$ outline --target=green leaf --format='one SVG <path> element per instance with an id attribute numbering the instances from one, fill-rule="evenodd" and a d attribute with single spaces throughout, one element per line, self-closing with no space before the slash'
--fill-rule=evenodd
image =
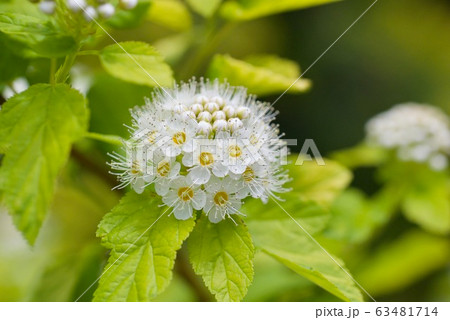
<path id="1" fill-rule="evenodd" d="M 221 9 L 221 15 L 225 18 L 231 20 L 249 20 L 258 18 L 287 11 L 296 10 L 338 1 L 339 0 L 279 0 L 275 1 L 271 0 L 235 0 L 233 1 L 229 1 L 224 4 Z"/>
<path id="2" fill-rule="evenodd" d="M 300 70 L 298 66 L 295 62 L 270 55 L 254 56 L 250 57 L 247 61 L 238 60 L 226 55 L 216 55 L 210 65 L 207 74 L 209 78 L 213 79 L 217 78 L 223 80 L 227 80 L 231 85 L 240 86 L 245 86 L 250 93 L 258 95 L 267 95 L 281 93 L 289 88 L 289 93 L 298 93 L 303 92 L 309 89 L 311 85 L 310 81 L 302 78 L 296 81 L 300 75 Z"/>
<path id="3" fill-rule="evenodd" d="M 16 95 L 3 104 L 0 114 L 0 147 L 8 147 L 0 169 L 0 190 L 3 194 L 1 199 L 12 215 L 15 223 L 30 243 L 34 242 L 45 216 L 53 194 L 55 180 L 60 170 L 67 160 L 72 142 L 83 136 L 87 127 L 88 113 L 85 100 L 79 92 L 64 84 L 54 85 L 38 84 L 21 93 Z"/>
<path id="4" fill-rule="evenodd" d="M 143 42 L 134 42 L 130 41 L 108 46 L 101 50 L 100 57 L 101 62 L 106 71 L 112 75 L 122 80 L 138 84 L 153 86 L 173 86 L 172 70 L 163 60 L 163 59 L 155 49 L 148 44 Z"/>
<path id="5" fill-rule="evenodd" d="M 25 74 L 26 69 L 28 65 L 28 61 L 16 55 L 10 50 L 6 46 L 6 41 L 0 38 L 0 47 L 2 48 L 0 51 L 0 71 L 1 69 L 0 78 L 0 83 L 5 82 L 3 83 L 8 83 L 16 78 Z"/>
<path id="6" fill-rule="evenodd" d="M 110 257 L 107 265 L 99 283 L 99 287 L 94 295 L 94 301 L 149 301 L 164 290 L 168 285 L 171 279 L 176 253 L 193 228 L 195 223 L 194 219 L 183 221 L 175 219 L 173 215 L 169 215 L 169 207 L 160 208 L 156 195 L 146 190 L 143 194 L 139 195 L 134 192 L 130 192 L 122 198 L 121 202 L 111 212 L 106 215 L 100 224 L 97 235 L 102 238 L 102 244 L 111 250 Z"/>
<path id="7" fill-rule="evenodd" d="M 450 231 L 450 194 L 448 177 L 445 174 L 437 175 L 433 172 L 428 178 L 411 185 L 402 202 L 402 208 L 406 217 L 411 221 L 418 224 L 425 230 L 438 234 L 448 234 Z"/>
<path id="8" fill-rule="evenodd" d="M 7 13 L 0 13 L 0 33 L 4 34 L 15 48 L 19 47 L 24 55 L 29 56 L 54 57 L 59 57 L 64 56 L 76 49 L 76 42 L 72 37 L 64 33 L 51 23 L 51 21 L 36 17 L 19 14 Z"/>
<path id="9" fill-rule="evenodd" d="M 236 225 L 231 219 L 227 219 L 216 224 L 211 223 L 204 215 L 199 220 L 196 227 L 188 241 L 188 248 L 191 262 L 196 273 L 202 276 L 208 288 L 215 296 L 218 301 L 241 301 L 245 296 L 249 287 L 253 280 L 253 265 L 254 247 L 246 226 L 239 218 Z"/>
<path id="10" fill-rule="evenodd" d="M 294 221 L 283 211 L 285 210 L 289 213 L 310 233 L 315 233 L 324 229 L 328 222 L 330 217 L 328 210 L 322 206 L 312 201 L 305 201 L 290 192 L 283 195 L 283 201 L 270 201 L 266 204 L 262 203 L 259 199 L 250 199 L 246 200 L 243 210 L 247 215 L 246 220 L 256 220 L 261 222 L 265 221 L 269 225 L 271 224 L 276 225 L 279 223 L 283 224 L 287 218 L 294 223 Z M 284 209 L 284 210 L 280 208 L 280 204 Z"/>
<path id="11" fill-rule="evenodd" d="M 331 155 L 331 158 L 335 160 L 349 168 L 363 167 L 368 166 L 378 166 L 384 163 L 389 158 L 390 152 L 384 148 L 380 148 L 363 144 L 357 146 L 352 148 L 339 151 L 336 152 Z"/>
<path id="12" fill-rule="evenodd" d="M 376 224 L 371 214 L 376 210 L 369 210 L 369 201 L 363 192 L 356 189 L 348 189 L 341 194 L 334 202 L 331 208 L 331 219 L 325 232 L 325 235 L 330 238 L 344 241 L 347 243 L 360 243 L 366 240 L 371 236 Z"/>
<path id="13" fill-rule="evenodd" d="M 447 265 L 450 257 L 450 242 L 445 238 L 434 236 L 418 230 L 414 230 L 403 235 L 398 239 L 383 246 L 366 258 L 364 266 L 357 274 L 357 278 L 363 287 L 367 289 L 371 294 L 378 295 L 388 294 L 404 288 L 422 279 L 427 275 Z"/>
<path id="14" fill-rule="evenodd" d="M 218 8 L 222 1 L 223 0 L 187 0 L 187 1 L 194 11 L 205 17 L 209 17 L 213 15 L 214 13 Z"/>
<path id="15" fill-rule="evenodd" d="M 150 8 L 147 14 L 147 19 L 152 22 L 159 25 L 164 26 L 171 29 L 176 31 L 180 31 L 185 30 L 191 27 L 192 23 L 192 19 L 189 11 L 186 6 L 182 1 L 178 0 L 153 0 Z"/>
<path id="16" fill-rule="evenodd" d="M 145 19 L 148 11 L 151 6 L 150 0 L 140 0 L 134 8 L 130 10 L 117 10 L 113 16 L 107 20 L 108 25 L 118 29 L 134 28 L 139 26 Z"/>
<path id="17" fill-rule="evenodd" d="M 350 171 L 336 162 L 328 159 L 324 159 L 326 165 L 320 165 L 315 161 L 302 161 L 302 158 L 295 156 L 290 157 L 291 163 L 288 167 L 290 177 L 294 180 L 285 186 L 293 188 L 292 194 L 293 193 L 301 199 L 306 200 L 311 200 L 323 205 L 329 206 L 333 201 L 348 185 L 351 181 L 352 175 Z"/>
<path id="18" fill-rule="evenodd" d="M 288 202 L 279 204 L 278 211 L 274 209 L 264 213 L 258 206 L 245 206 L 245 211 L 248 216 L 246 220 L 256 246 L 297 273 L 338 297 L 346 301 L 362 301 L 362 296 L 349 275 L 337 265 L 336 260 L 342 267 L 344 263 L 335 257 L 331 258 L 300 226 L 311 234 L 321 228 L 313 227 L 318 225 L 317 219 L 313 213 L 317 212 L 321 219 L 326 219 L 324 214 L 320 214 L 320 208 L 311 203 L 298 203 L 294 205 Z M 325 224 L 325 220 L 319 226 Z"/>

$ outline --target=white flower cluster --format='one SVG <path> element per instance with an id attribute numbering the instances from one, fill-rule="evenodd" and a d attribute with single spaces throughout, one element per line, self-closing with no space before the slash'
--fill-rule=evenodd
<path id="1" fill-rule="evenodd" d="M 265 203 L 270 196 L 279 199 L 276 194 L 288 191 L 283 185 L 290 179 L 281 166 L 281 159 L 287 152 L 286 143 L 280 139 L 278 127 L 270 123 L 275 119 L 275 113 L 269 105 L 256 101 L 254 97 L 246 95 L 246 89 L 233 87 L 218 82 L 198 81 L 193 80 L 173 88 L 158 92 L 142 107 L 135 108 L 132 112 L 134 120 L 130 140 L 125 143 L 126 156 L 113 154 L 114 161 L 110 164 L 121 183 L 118 187 L 129 185 L 140 194 L 148 185 L 154 185 L 156 193 L 162 197 L 164 204 L 172 208 L 175 217 L 182 220 L 192 217 L 194 210 L 202 210 L 208 216 L 210 221 L 216 223 L 233 214 L 239 214 L 243 199 L 248 197 L 259 198 Z"/>
<path id="2" fill-rule="evenodd" d="M 389 149 L 395 149 L 400 160 L 428 163 L 433 170 L 442 170 L 446 168 L 448 164 L 448 157 L 450 154 L 450 122 L 448 116 L 438 109 L 431 106 L 412 103 L 408 103 L 395 106 L 391 109 L 376 116 L 369 121 L 366 126 L 367 138 L 369 142 Z"/>
<path id="3" fill-rule="evenodd" d="M 111 3 L 106 0 L 66 0 L 65 3 L 67 8 L 74 13 L 78 13 L 82 14 L 87 21 L 91 21 L 100 17 L 104 19 L 107 19 L 113 16 L 117 9 L 115 5 Z M 43 0 L 39 2 L 39 8 L 42 12 L 46 14 L 51 15 L 55 12 L 57 3 L 53 0 Z M 136 7 L 138 0 L 119 0 L 119 7 L 124 10 L 130 10 Z"/>

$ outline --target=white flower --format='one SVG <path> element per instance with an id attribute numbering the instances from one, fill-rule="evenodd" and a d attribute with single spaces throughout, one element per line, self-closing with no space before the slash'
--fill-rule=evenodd
<path id="1" fill-rule="evenodd" d="M 188 177 L 196 184 L 206 184 L 209 180 L 211 176 L 211 172 L 218 177 L 224 177 L 228 172 L 228 168 L 221 163 L 219 154 L 217 153 L 218 148 L 214 140 L 197 140 L 194 145 L 194 149 L 192 153 L 186 153 L 183 158 L 183 165 L 189 168 Z"/>
<path id="2" fill-rule="evenodd" d="M 163 198 L 163 202 L 168 206 L 173 208 L 172 212 L 177 219 L 184 220 L 188 219 L 193 216 L 193 209 L 197 210 L 201 210 L 205 205 L 206 201 L 206 197 L 205 192 L 201 190 L 199 186 L 195 186 L 189 179 L 183 176 L 180 176 L 171 181 L 169 189 L 167 193 Z"/>
<path id="3" fill-rule="evenodd" d="M 113 170 L 119 171 L 117 172 L 112 172 L 112 174 L 116 175 L 121 183 L 113 189 L 122 188 L 129 185 L 138 193 L 142 193 L 147 185 L 145 181 L 146 161 L 145 156 L 141 155 L 143 154 L 138 155 L 134 154 L 134 150 L 131 151 L 127 149 L 127 156 L 123 156 L 115 153 L 109 155 L 114 159 L 109 164 Z"/>
<path id="4" fill-rule="evenodd" d="M 149 183 L 155 183 L 155 190 L 158 195 L 163 196 L 168 192 L 170 183 L 172 179 L 176 178 L 179 174 L 181 166 L 179 162 L 176 161 L 176 159 L 168 157 L 164 155 L 160 152 L 156 152 L 153 156 L 153 159 L 147 159 L 148 170 L 146 175 L 144 176 L 144 180 Z"/>
<path id="5" fill-rule="evenodd" d="M 94 20 L 97 19 L 98 15 L 97 10 L 92 6 L 87 6 L 83 11 L 83 15 L 85 19 L 85 20 L 89 22 Z"/>
<path id="6" fill-rule="evenodd" d="M 376 116 L 369 121 L 366 126 L 367 136 L 368 143 L 391 149 L 396 150 L 398 158 L 404 161 L 410 161 L 427 163 L 433 170 L 444 170 L 447 166 L 447 158 L 450 154 L 450 122 L 448 117 L 440 110 L 432 106 L 409 103 L 395 106 L 391 109 Z"/>
<path id="7" fill-rule="evenodd" d="M 170 157 L 177 156 L 183 152 L 192 152 L 193 148 L 193 139 L 196 133 L 196 124 L 192 121 L 175 116 L 175 117 L 167 122 L 166 132 L 167 136 L 165 141 L 166 143 L 163 147 L 165 154 Z"/>
<path id="8" fill-rule="evenodd" d="M 67 0 L 66 3 L 68 8 L 73 12 L 79 12 L 86 7 L 86 1 L 84 0 Z"/>
<path id="9" fill-rule="evenodd" d="M 44 13 L 50 15 L 54 13 L 55 12 L 56 4 L 54 1 L 44 0 L 39 3 L 39 9 Z"/>
<path id="10" fill-rule="evenodd" d="M 214 223 L 217 223 L 224 219 L 232 214 L 237 214 L 244 215 L 238 211 L 241 206 L 241 201 L 236 194 L 239 190 L 239 187 L 235 180 L 234 180 L 229 177 L 225 177 L 224 179 L 220 179 L 213 177 L 210 182 L 207 189 L 206 203 L 203 210 L 207 215 L 210 221 Z"/>
<path id="11" fill-rule="evenodd" d="M 115 8 L 112 4 L 108 3 L 104 3 L 106 4 L 103 4 L 98 7 L 98 11 L 101 17 L 105 19 L 107 19 L 113 16 L 115 12 Z M 76 0 L 79 1 L 81 0 Z"/>
<path id="12" fill-rule="evenodd" d="M 121 8 L 123 8 L 125 10 L 131 10 L 136 7 L 137 3 L 138 5 L 138 0 L 121 0 L 119 1 Z"/>
<path id="13" fill-rule="evenodd" d="M 286 145 L 280 138 L 278 128 L 270 123 L 274 120 L 275 112 L 268 104 L 257 102 L 254 97 L 247 96 L 245 89 L 232 87 L 218 82 L 193 81 L 155 92 L 151 99 L 146 99 L 144 106 L 135 108 L 132 112 L 133 123 L 130 128 L 131 138 L 125 145 L 127 157 L 113 155 L 114 160 L 111 165 L 120 181 L 119 187 L 130 185 L 138 192 L 142 192 L 148 185 L 153 184 L 157 194 L 163 197 L 164 203 L 172 208 L 174 215 L 177 219 L 187 219 L 193 216 L 195 210 L 202 210 L 213 223 L 238 213 L 242 202 L 249 196 L 260 199 L 266 203 L 270 197 L 280 199 L 277 194 L 287 192 L 283 185 L 290 179 L 281 168 L 280 160 Z M 205 192 L 209 195 L 207 202 Z"/>

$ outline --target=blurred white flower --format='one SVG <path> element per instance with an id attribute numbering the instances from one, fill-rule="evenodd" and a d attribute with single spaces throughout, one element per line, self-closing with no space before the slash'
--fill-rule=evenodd
<path id="1" fill-rule="evenodd" d="M 367 139 L 369 143 L 396 150 L 399 159 L 406 161 L 410 161 L 426 163 L 434 170 L 442 170 L 446 168 L 448 164 L 448 157 L 450 154 L 450 122 L 448 116 L 435 107 L 413 103 L 408 103 L 395 106 L 391 109 L 376 116 L 369 121 L 366 126 L 367 135 Z"/>

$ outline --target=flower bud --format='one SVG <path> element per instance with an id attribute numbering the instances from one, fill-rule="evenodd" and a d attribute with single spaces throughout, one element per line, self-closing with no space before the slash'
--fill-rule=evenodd
<path id="1" fill-rule="evenodd" d="M 176 113 L 180 114 L 183 113 L 183 112 L 188 110 L 186 106 L 182 104 L 179 103 L 179 104 L 174 105 L 172 108 L 172 110 Z"/>
<path id="2" fill-rule="evenodd" d="M 233 106 L 229 105 L 228 105 L 223 108 L 223 110 L 224 112 L 228 118 L 233 118 L 235 115 L 236 114 L 235 109 Z"/>
<path id="3" fill-rule="evenodd" d="M 219 110 L 219 106 L 215 103 L 214 102 L 210 102 L 205 105 L 205 110 L 211 113 L 211 114 L 214 113 L 214 112 Z"/>
<path id="4" fill-rule="evenodd" d="M 197 120 L 201 121 L 210 122 L 211 122 L 212 118 L 211 112 L 210 114 L 208 111 L 202 111 L 202 113 L 201 111 L 197 117 Z"/>
<path id="5" fill-rule="evenodd" d="M 206 96 L 202 95 L 197 95 L 195 98 L 195 102 L 203 105 L 207 104 L 209 101 L 209 100 Z"/>
<path id="6" fill-rule="evenodd" d="M 215 96 L 211 99 L 211 103 L 212 102 L 216 103 L 219 107 L 223 107 L 225 102 L 223 98 L 219 96 Z"/>
<path id="7" fill-rule="evenodd" d="M 220 120 L 226 120 L 226 116 L 224 112 L 219 110 L 220 111 L 215 111 L 212 115 L 212 117 L 213 121 Z"/>
<path id="8" fill-rule="evenodd" d="M 104 3 L 106 4 L 103 4 L 98 7 L 98 11 L 101 17 L 105 19 L 107 19 L 113 16 L 115 12 L 115 8 L 112 4 L 108 3 Z M 78 1 L 80 0 L 76 0 Z"/>
<path id="9" fill-rule="evenodd" d="M 197 115 L 204 110 L 203 105 L 198 103 L 197 103 L 190 105 L 190 109 Z"/>
<path id="10" fill-rule="evenodd" d="M 196 116 L 194 112 L 190 110 L 186 110 L 188 111 L 184 111 L 182 114 L 183 119 L 192 119 L 196 120 Z"/>
<path id="11" fill-rule="evenodd" d="M 216 120 L 213 124 L 213 128 L 215 131 L 219 131 L 226 130 L 227 128 L 227 121 L 223 119 L 218 119 L 220 120 Z"/>
<path id="12" fill-rule="evenodd" d="M 243 125 L 242 121 L 238 118 L 230 118 L 227 123 L 228 125 L 228 129 L 233 132 L 243 127 Z"/>
<path id="13" fill-rule="evenodd" d="M 86 7 L 86 3 L 85 0 L 67 0 L 67 6 L 71 11 L 77 13 L 75 12 L 80 12 L 82 9 Z"/>
<path id="14" fill-rule="evenodd" d="M 49 15 L 53 14 L 55 10 L 56 4 L 54 1 L 43 1 L 39 3 L 39 9 L 44 13 L 48 15 Z"/>
<path id="15" fill-rule="evenodd" d="M 242 119 L 245 119 L 249 117 L 250 115 L 250 109 L 242 106 L 238 108 L 236 113 L 238 118 Z"/>
<path id="16" fill-rule="evenodd" d="M 119 4 L 122 9 L 127 10 L 131 10 L 135 8 L 138 3 L 138 0 L 120 0 Z"/>
<path id="17" fill-rule="evenodd" d="M 91 6 L 87 6 L 84 10 L 83 15 L 86 20 L 87 21 L 91 21 L 97 18 L 98 16 L 98 14 L 95 8 Z"/>
<path id="18" fill-rule="evenodd" d="M 196 131 L 200 134 L 209 135 L 209 134 L 212 130 L 212 127 L 210 123 L 209 122 L 201 121 L 198 124 L 198 131 Z"/>

